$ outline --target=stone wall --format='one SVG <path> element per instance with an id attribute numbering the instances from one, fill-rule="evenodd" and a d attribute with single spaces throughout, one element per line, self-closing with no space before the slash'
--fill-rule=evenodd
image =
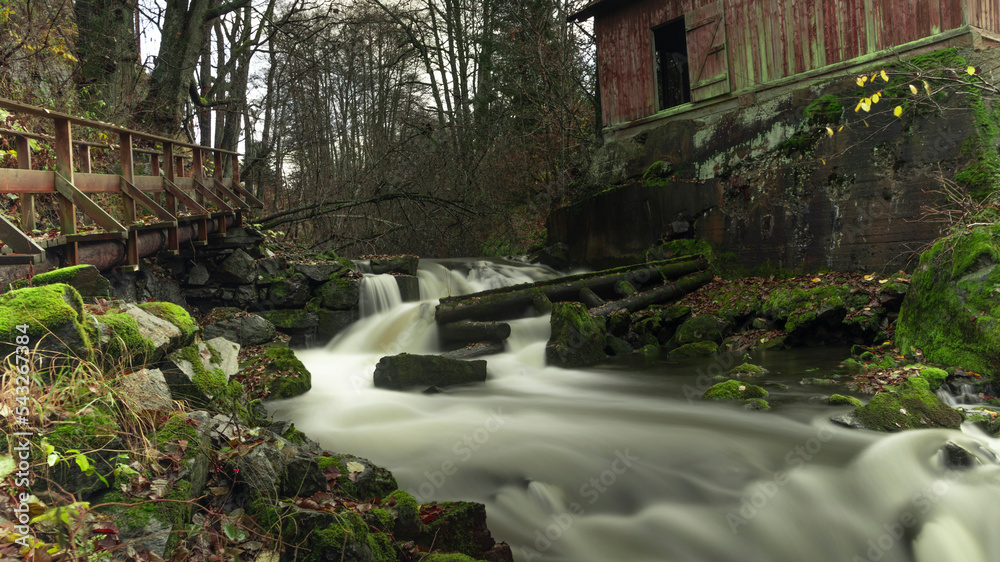
<path id="1" fill-rule="evenodd" d="M 568 244 L 571 262 L 599 267 L 610 263 L 633 260 L 656 241 L 691 234 L 706 240 L 736 268 L 779 268 L 789 270 L 890 271 L 913 267 L 914 257 L 942 232 L 942 223 L 926 220 L 927 210 L 944 208 L 949 202 L 941 195 L 941 172 L 947 179 L 976 165 L 982 156 L 968 140 L 978 138 L 995 153 L 995 138 L 986 138 L 996 126 L 989 99 L 955 91 L 934 97 L 940 108 L 918 111 L 908 106 L 902 118 L 894 117 L 886 101 L 869 115 L 853 109 L 862 92 L 848 75 L 817 85 L 789 89 L 728 112 L 685 119 L 682 115 L 638 127 L 630 137 L 621 132 L 597 154 L 588 181 L 606 189 L 586 200 L 554 212 L 549 219 L 549 242 Z M 965 61 L 991 70 L 996 54 L 947 51 L 946 62 Z M 901 90 L 908 96 L 907 76 L 901 72 Z M 645 174 L 656 161 L 662 173 Z"/>

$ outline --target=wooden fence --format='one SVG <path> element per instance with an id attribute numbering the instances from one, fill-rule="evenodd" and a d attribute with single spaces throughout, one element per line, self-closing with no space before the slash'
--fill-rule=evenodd
<path id="1" fill-rule="evenodd" d="M 240 184 L 238 153 L 179 141 L 0 98 L 0 108 L 15 114 L 35 116 L 52 121 L 54 136 L 0 128 L 0 135 L 15 138 L 18 168 L 0 168 L 0 194 L 17 194 L 20 213 L 20 226 L 0 215 L 0 238 L 10 253 L 0 253 L 0 265 L 41 263 L 45 247 L 65 245 L 66 265 L 78 265 L 79 243 L 88 241 L 119 240 L 126 246 L 126 268 L 135 269 L 139 263 L 138 233 L 155 228 L 167 232 L 167 252 L 177 253 L 179 249 L 178 226 L 190 223 L 197 224 L 198 235 L 193 243 L 200 246 L 209 243 L 208 220 L 219 218 L 215 236 L 225 236 L 227 219 L 231 218 L 234 225 L 241 225 L 246 214 L 264 205 Z M 59 234 L 55 239 L 37 240 L 29 235 L 37 226 L 35 195 L 53 193 L 59 201 Z M 119 174 L 92 173 L 91 150 L 113 150 L 119 152 L 121 169 Z M 55 153 L 54 170 L 33 170 L 31 140 L 51 143 Z M 89 196 L 96 193 L 120 194 L 121 223 Z M 73 126 L 102 131 L 110 138 L 117 138 L 117 145 L 73 139 Z M 91 219 L 103 231 L 78 233 L 77 210 Z M 150 175 L 135 174 L 137 158 L 148 161 Z M 135 141 L 152 148 L 136 148 Z M 211 175 L 205 173 L 211 162 Z"/>

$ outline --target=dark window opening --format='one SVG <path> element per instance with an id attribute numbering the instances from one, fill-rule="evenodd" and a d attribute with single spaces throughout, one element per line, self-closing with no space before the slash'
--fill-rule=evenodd
<path id="1" fill-rule="evenodd" d="M 679 18 L 653 30 L 655 54 L 654 59 L 654 69 L 656 81 L 657 97 L 657 111 L 690 102 L 690 83 L 686 42 L 686 31 L 684 18 Z"/>

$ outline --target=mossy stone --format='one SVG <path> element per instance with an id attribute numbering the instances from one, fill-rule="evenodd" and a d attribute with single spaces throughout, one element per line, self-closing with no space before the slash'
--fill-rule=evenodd
<path id="1" fill-rule="evenodd" d="M 878 393 L 865 405 L 856 409 L 856 415 L 866 428 L 876 430 L 893 432 L 905 429 L 928 428 L 940 428 L 957 429 L 961 424 L 963 418 L 960 412 L 944 404 L 929 388 L 926 380 L 920 377 L 912 377 L 899 385 Z"/>
<path id="2" fill-rule="evenodd" d="M 832 394 L 827 400 L 827 404 L 834 406 L 841 406 L 848 405 L 856 407 L 861 407 L 863 404 L 859 399 L 851 396 L 847 396 L 839 394 Z"/>
<path id="3" fill-rule="evenodd" d="M 145 311 L 171 323 L 179 329 L 182 335 L 178 346 L 187 346 L 192 344 L 199 329 L 198 325 L 186 310 L 182 307 L 173 303 L 167 302 L 149 302 L 139 304 L 139 307 Z"/>
<path id="4" fill-rule="evenodd" d="M 676 344 L 680 345 L 697 342 L 712 341 L 717 343 L 722 341 L 727 334 L 729 323 L 712 315 L 705 314 L 689 318 L 678 327 L 674 336 Z"/>
<path id="5" fill-rule="evenodd" d="M 73 287 L 63 284 L 53 284 L 16 290 L 0 295 L 0 354 L 6 355 L 14 351 L 16 345 L 25 345 L 35 348 L 74 355 L 89 361 L 93 356 L 90 338 L 84 324 L 86 317 L 80 295 Z M 18 326 L 25 326 L 23 332 Z"/>
<path id="6" fill-rule="evenodd" d="M 547 364 L 565 368 L 576 368 L 595 364 L 605 359 L 606 326 L 604 317 L 591 315 L 583 304 L 574 302 L 553 303 L 550 320 L 551 334 L 545 349 Z"/>
<path id="7" fill-rule="evenodd" d="M 685 344 L 671 351 L 671 355 L 675 357 L 701 357 L 715 355 L 718 351 L 718 343 L 711 341 L 704 341 Z"/>
<path id="8" fill-rule="evenodd" d="M 267 350 L 266 354 L 272 361 L 268 363 L 265 369 L 265 375 L 273 378 L 268 385 L 268 397 L 272 399 L 289 398 L 303 394 L 311 388 L 311 374 L 291 349 L 282 347 L 273 347 Z"/>
<path id="9" fill-rule="evenodd" d="M 941 239 L 922 255 L 901 308 L 894 341 L 905 355 L 921 349 L 927 361 L 991 375 L 1000 374 L 1000 301 L 997 297 L 1000 281 L 1000 225 L 981 226 Z"/>
<path id="10" fill-rule="evenodd" d="M 724 382 L 715 384 L 706 391 L 702 398 L 706 400 L 726 401 L 731 400 L 736 400 L 743 401 L 751 399 L 768 397 L 768 392 L 759 386 L 736 380 L 731 380 Z"/>
<path id="11" fill-rule="evenodd" d="M 761 375 L 767 373 L 767 370 L 757 365 L 749 363 L 744 363 L 729 370 L 727 374 L 731 376 L 737 376 L 741 375 L 746 376 L 752 376 Z"/>
<path id="12" fill-rule="evenodd" d="M 96 266 L 84 264 L 57 269 L 35 275 L 31 280 L 32 285 L 36 286 L 59 283 L 63 283 L 73 286 L 84 297 L 97 297 L 110 298 L 110 282 L 102 276 Z"/>

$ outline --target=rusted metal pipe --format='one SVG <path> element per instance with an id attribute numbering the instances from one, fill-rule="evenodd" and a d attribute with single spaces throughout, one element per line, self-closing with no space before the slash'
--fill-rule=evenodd
<path id="1" fill-rule="evenodd" d="M 101 272 L 126 263 L 126 252 L 124 243 L 115 241 L 100 241 L 85 245 L 81 242 L 79 250 L 79 263 L 95 265 Z M 164 249 L 168 248 L 168 235 L 166 230 L 150 230 L 140 232 L 137 238 L 138 254 L 140 258 L 151 256 Z M 183 244 L 197 237 L 197 223 L 189 223 L 179 226 L 178 231 L 179 243 Z M 219 219 L 209 219 L 208 224 L 208 233 L 219 231 Z M 233 217 L 225 217 L 227 228 L 233 224 Z"/>

